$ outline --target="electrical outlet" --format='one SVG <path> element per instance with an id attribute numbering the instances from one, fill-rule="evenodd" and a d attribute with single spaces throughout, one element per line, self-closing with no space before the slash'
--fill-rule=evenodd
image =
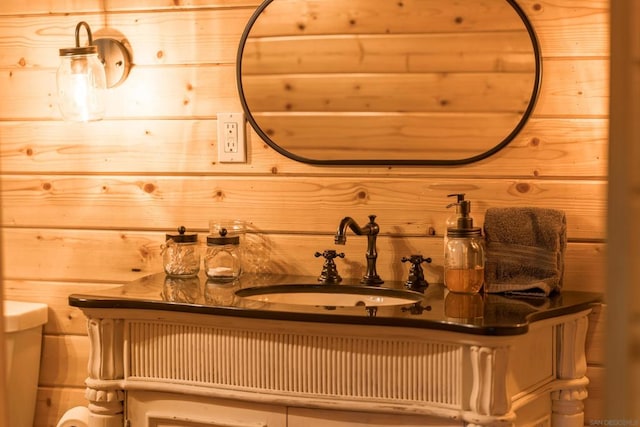
<path id="1" fill-rule="evenodd" d="M 243 113 L 218 113 L 217 118 L 218 142 L 218 161 L 222 163 L 246 163 L 245 121 Z"/>
<path id="2" fill-rule="evenodd" d="M 223 122 L 223 150 L 225 154 L 230 153 L 238 153 L 238 124 L 235 122 Z"/>

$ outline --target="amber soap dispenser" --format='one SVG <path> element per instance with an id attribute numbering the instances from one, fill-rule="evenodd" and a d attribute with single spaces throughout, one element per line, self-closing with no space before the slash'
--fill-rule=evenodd
<path id="1" fill-rule="evenodd" d="M 457 220 L 455 225 L 448 224 L 444 248 L 444 284 L 450 292 L 474 294 L 480 291 L 484 283 L 485 252 L 483 239 L 480 227 L 474 227 L 473 219 L 470 215 L 471 209 L 471 202 L 460 198 L 457 203 L 453 203 L 447 207 L 456 206 Z"/>

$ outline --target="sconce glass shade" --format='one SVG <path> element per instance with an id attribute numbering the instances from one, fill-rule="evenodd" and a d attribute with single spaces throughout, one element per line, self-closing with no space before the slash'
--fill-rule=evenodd
<path id="1" fill-rule="evenodd" d="M 60 49 L 60 65 L 57 71 L 57 80 L 59 107 L 64 119 L 70 121 L 82 122 L 99 120 L 103 118 L 105 112 L 106 76 L 104 67 L 98 56 L 97 46 L 92 45 L 91 31 L 86 23 L 80 22 L 76 28 L 76 47 Z M 89 46 L 79 47 L 79 29 L 85 25 L 89 41 Z"/>

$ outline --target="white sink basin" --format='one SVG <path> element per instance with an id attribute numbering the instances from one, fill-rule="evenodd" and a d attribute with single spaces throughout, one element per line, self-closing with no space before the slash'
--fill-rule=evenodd
<path id="1" fill-rule="evenodd" d="M 332 307 L 371 307 L 390 306 L 412 304 L 421 300 L 423 296 L 416 292 L 384 288 L 377 288 L 365 286 L 337 285 L 299 285 L 278 285 L 247 288 L 236 291 L 236 295 L 252 300 L 268 303 Z"/>

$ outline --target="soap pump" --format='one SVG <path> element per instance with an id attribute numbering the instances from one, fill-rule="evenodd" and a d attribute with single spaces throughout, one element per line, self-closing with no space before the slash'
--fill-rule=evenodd
<path id="1" fill-rule="evenodd" d="M 451 203 L 448 207 L 456 206 L 456 218 L 455 225 L 448 226 L 444 250 L 444 283 L 449 291 L 461 293 L 476 293 L 480 291 L 484 282 L 484 273 L 485 259 L 484 246 L 480 227 L 474 227 L 473 219 L 470 215 L 471 209 L 471 202 L 464 199 L 464 194 L 459 194 L 457 203 Z"/>
<path id="2" fill-rule="evenodd" d="M 456 197 L 457 202 L 447 205 L 447 208 L 455 207 L 455 213 L 449 216 L 446 221 L 446 228 L 456 228 L 458 220 L 461 216 L 461 209 L 462 203 L 465 199 L 465 193 L 455 193 L 451 194 L 448 194 L 447 197 Z"/>

